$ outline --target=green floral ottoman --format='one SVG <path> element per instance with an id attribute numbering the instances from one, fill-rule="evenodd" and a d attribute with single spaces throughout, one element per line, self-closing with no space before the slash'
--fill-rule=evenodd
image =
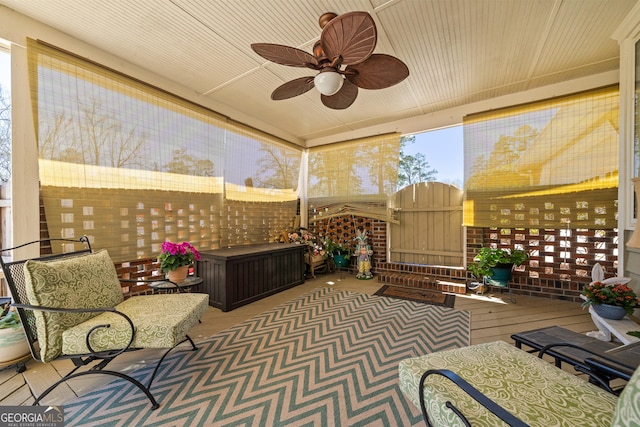
<path id="1" fill-rule="evenodd" d="M 636 371 L 620 399 L 631 402 L 625 405 L 625 420 L 612 422 L 618 398 L 581 378 L 557 368 L 550 363 L 504 342 L 500 341 L 434 353 L 420 357 L 403 360 L 399 366 L 400 388 L 419 409 L 419 385 L 422 374 L 431 369 L 446 369 L 454 372 L 503 408 L 532 427 L 575 426 L 638 426 L 638 402 L 637 385 L 640 380 L 640 371 Z M 431 423 L 436 426 L 448 427 L 463 426 L 462 422 L 445 404 L 450 400 L 467 418 L 473 427 L 492 427 L 508 425 L 470 397 L 450 380 L 439 375 L 430 375 L 426 380 L 424 389 L 426 408 Z"/>

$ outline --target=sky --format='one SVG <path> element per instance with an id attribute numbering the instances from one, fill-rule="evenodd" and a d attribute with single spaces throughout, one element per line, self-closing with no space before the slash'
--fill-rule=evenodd
<path id="1" fill-rule="evenodd" d="M 431 167 L 437 170 L 436 179 L 438 181 L 454 184 L 461 188 L 463 180 L 464 161 L 463 146 L 463 129 L 461 125 L 460 125 L 437 130 L 416 134 L 416 143 L 405 146 L 405 154 L 411 154 L 422 153 Z"/>

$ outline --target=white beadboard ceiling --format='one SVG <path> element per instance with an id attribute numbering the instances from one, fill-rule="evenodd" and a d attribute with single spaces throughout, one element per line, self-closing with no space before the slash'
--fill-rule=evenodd
<path id="1" fill-rule="evenodd" d="M 135 0 L 0 0 L 0 4 L 187 88 L 221 113 L 304 146 L 340 140 L 351 134 L 371 134 L 389 131 L 407 132 L 402 123 L 424 120 L 426 130 L 429 116 L 437 112 L 502 96 L 617 70 L 619 66 L 619 48 L 611 35 L 635 4 L 637 0 Z M 362 9 L 372 15 L 377 25 L 378 41 L 375 53 L 387 53 L 404 60 L 411 75 L 398 85 L 382 90 L 361 90 L 354 104 L 346 110 L 332 110 L 323 106 L 315 89 L 290 100 L 272 101 L 269 96 L 275 88 L 290 79 L 314 74 L 311 70 L 282 66 L 265 61 L 251 50 L 250 44 L 257 42 L 285 44 L 309 51 L 319 35 L 318 17 L 325 12 L 343 13 Z"/>

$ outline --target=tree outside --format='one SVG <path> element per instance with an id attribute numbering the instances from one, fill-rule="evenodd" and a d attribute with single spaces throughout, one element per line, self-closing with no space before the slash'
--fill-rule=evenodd
<path id="1" fill-rule="evenodd" d="M 266 144 L 262 144 L 260 151 L 263 155 L 258 161 L 258 167 L 255 185 L 262 188 L 285 189 L 296 189 L 298 184 L 300 165 L 300 154 L 297 152 Z"/>
<path id="2" fill-rule="evenodd" d="M 173 150 L 173 159 L 164 166 L 164 171 L 171 173 L 182 174 L 196 176 L 210 177 L 214 176 L 214 165 L 212 161 L 207 159 L 200 159 L 188 154 L 186 148 L 182 148 Z"/>
<path id="3" fill-rule="evenodd" d="M 506 182 L 511 187 L 526 187 L 530 185 L 532 177 L 527 175 L 519 174 L 515 169 L 516 162 L 527 149 L 535 139 L 539 133 L 536 129 L 528 125 L 524 125 L 516 129 L 513 135 L 501 135 L 495 144 L 492 151 L 487 155 L 481 155 L 476 158 L 471 171 L 471 175 L 467 181 L 467 189 L 490 189 L 495 187 L 504 188 Z M 537 181 L 537 177 L 533 177 L 534 181 Z"/>
<path id="4" fill-rule="evenodd" d="M 11 176 L 11 104 L 9 95 L 0 84 L 0 182 L 7 182 Z"/>
<path id="5" fill-rule="evenodd" d="M 424 154 L 418 153 L 412 155 L 406 154 L 404 149 L 408 144 L 412 144 L 417 141 L 415 135 L 401 137 L 400 145 L 400 157 L 398 171 L 398 190 L 410 185 L 421 182 L 436 181 L 438 171 L 430 166 Z"/>

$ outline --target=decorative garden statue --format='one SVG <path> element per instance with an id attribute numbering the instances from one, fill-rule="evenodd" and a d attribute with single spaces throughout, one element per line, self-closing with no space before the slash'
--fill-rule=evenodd
<path id="1" fill-rule="evenodd" d="M 355 255 L 357 258 L 358 271 L 356 277 L 358 279 L 371 279 L 373 276 L 371 272 L 371 256 L 373 252 L 370 246 L 367 242 L 367 232 L 362 227 L 358 227 L 356 241 Z"/>

